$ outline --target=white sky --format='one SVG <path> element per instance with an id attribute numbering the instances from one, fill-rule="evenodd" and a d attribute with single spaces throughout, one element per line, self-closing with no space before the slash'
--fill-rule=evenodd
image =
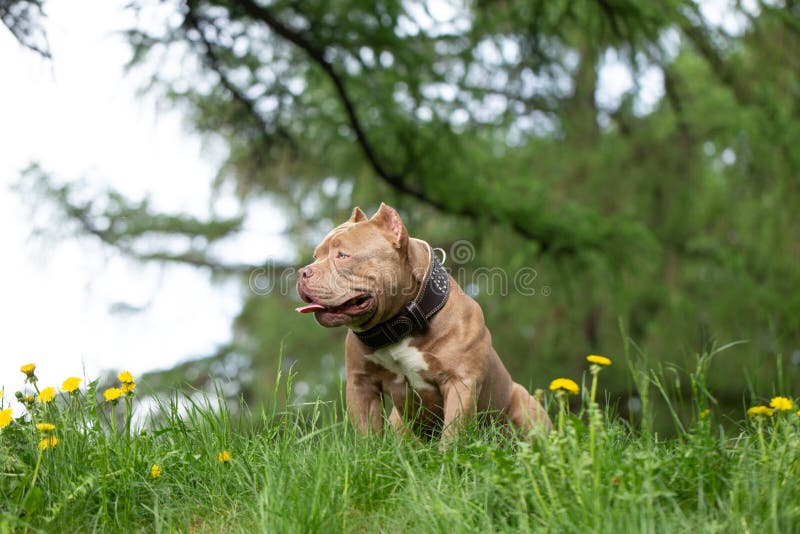
<path id="1" fill-rule="evenodd" d="M 80 2 L 47 2 L 47 31 L 54 58 L 50 63 L 21 47 L 4 27 L 0 29 L 0 159 L 0 248 L 5 256 L 0 262 L 0 387 L 8 400 L 22 383 L 21 363 L 36 362 L 41 385 L 59 385 L 69 375 L 83 376 L 84 365 L 89 378 L 95 378 L 101 369 L 128 369 L 136 375 L 148 369 L 168 367 L 180 360 L 211 352 L 215 346 L 230 339 L 231 320 L 240 307 L 242 290 L 236 282 L 212 285 L 207 273 L 190 267 L 141 266 L 87 240 L 68 240 L 55 246 L 30 239 L 29 212 L 8 186 L 18 180 L 19 171 L 34 159 L 61 181 L 85 178 L 93 185 L 107 184 L 136 199 L 148 193 L 159 210 L 208 213 L 209 184 L 217 164 L 201 156 L 201 141 L 184 130 L 178 112 L 157 113 L 154 100 L 136 96 L 137 81 L 124 75 L 122 67 L 129 54 L 122 37 L 113 33 L 131 22 L 123 8 L 124 0 L 91 0 Z M 281 251 L 280 218 L 270 211 L 248 223 L 248 233 L 224 249 L 232 261 L 255 261 Z M 110 305 L 119 301 L 149 306 L 144 312 L 127 316 L 109 314 Z"/>

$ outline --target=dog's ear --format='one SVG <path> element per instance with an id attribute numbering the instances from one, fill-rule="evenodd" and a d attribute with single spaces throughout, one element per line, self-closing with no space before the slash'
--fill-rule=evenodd
<path id="1" fill-rule="evenodd" d="M 353 210 L 351 215 L 347 222 L 356 223 L 366 221 L 368 220 L 366 215 L 359 207 L 355 207 Z"/>
<path id="2" fill-rule="evenodd" d="M 393 245 L 399 249 L 403 249 L 407 247 L 408 241 L 408 233 L 399 215 L 395 209 L 381 202 L 379 210 L 370 221 L 375 223 L 386 230 L 392 238 Z"/>

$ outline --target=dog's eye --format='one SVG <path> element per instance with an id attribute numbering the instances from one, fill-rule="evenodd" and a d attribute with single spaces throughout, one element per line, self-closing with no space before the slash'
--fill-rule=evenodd
<path id="1" fill-rule="evenodd" d="M 349 257 L 349 255 L 341 251 L 339 251 L 336 257 L 342 259 L 340 258 L 345 258 Z"/>

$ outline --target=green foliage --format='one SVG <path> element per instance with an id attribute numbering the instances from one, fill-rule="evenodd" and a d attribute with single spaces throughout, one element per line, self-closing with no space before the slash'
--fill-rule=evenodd
<path id="1" fill-rule="evenodd" d="M 43 8 L 44 0 L 1 0 L 0 5 L 0 21 L 11 33 L 21 45 L 45 58 L 51 58 L 46 33 L 43 28 Z"/>
<path id="2" fill-rule="evenodd" d="M 693 347 L 712 348 L 717 338 L 749 341 L 724 354 L 726 371 L 708 375 L 726 410 L 739 409 L 747 379 L 763 389 L 779 360 L 791 381 L 800 377 L 796 354 L 800 345 L 799 234 L 800 125 L 797 92 L 800 82 L 798 10 L 795 2 L 729 6 L 731 17 L 742 20 L 742 29 L 731 34 L 705 20 L 695 1 L 635 2 L 508 1 L 467 3 L 341 0 L 312 1 L 194 0 L 183 3 L 132 1 L 143 20 L 164 22 L 130 28 L 131 67 L 151 75 L 150 93 L 184 111 L 191 128 L 228 149 L 216 186 L 232 185 L 243 199 L 268 198 L 296 246 L 294 263 L 302 264 L 314 242 L 358 204 L 369 211 L 382 200 L 399 207 L 411 233 L 447 250 L 460 239 L 474 243 L 477 254 L 464 268 L 466 282 L 483 267 L 502 269 L 511 277 L 522 268 L 535 268 L 535 295 L 478 291 L 498 351 L 519 382 L 541 388 L 544 373 L 571 371 L 568 362 L 586 352 L 623 353 L 616 326 L 621 321 L 653 361 L 671 361 L 681 370 L 693 365 Z M 21 182 L 43 184 L 38 191 L 84 230 L 140 259 L 182 262 L 237 276 L 263 266 L 227 265 L 209 253 L 210 244 L 240 230 L 242 219 L 215 221 L 154 213 L 145 202 L 130 202 L 112 191 L 86 201 L 33 168 Z M 276 347 L 284 340 L 300 380 L 327 388 L 331 399 L 339 378 L 334 365 L 322 366 L 331 354 L 340 363 L 343 333 L 311 328 L 308 318 L 291 317 L 291 296 L 247 295 L 230 344 L 196 365 L 194 375 L 213 378 L 210 368 L 237 356 L 255 379 L 242 385 L 248 400 L 266 397 L 256 384 L 269 383 L 277 367 Z M 635 86 L 612 103 L 601 92 L 599 74 L 615 60 L 632 76 Z M 148 249 L 153 236 L 203 237 L 184 248 Z M 607 388 L 618 394 L 631 390 L 631 379 L 611 372 Z M 643 92 L 664 94 L 646 101 Z"/>
<path id="3" fill-rule="evenodd" d="M 22 179 L 16 186 L 17 192 L 29 199 L 47 199 L 60 209 L 41 226 L 32 230 L 49 238 L 82 236 L 87 235 L 97 238 L 104 243 L 117 247 L 129 255 L 144 261 L 176 262 L 205 267 L 226 272 L 241 272 L 243 267 L 220 264 L 207 253 L 210 245 L 241 230 L 242 217 L 235 217 L 226 219 L 216 218 L 204 221 L 190 215 L 170 215 L 154 212 L 148 198 L 136 201 L 129 200 L 116 191 L 88 192 L 84 184 L 76 183 L 57 184 L 38 164 L 32 164 L 22 172 Z M 179 243 L 184 246 L 176 252 L 176 247 L 161 245 L 166 239 L 168 243 Z M 33 201 L 31 207 L 34 212 L 42 207 Z M 146 241 L 149 246 L 140 246 Z"/>

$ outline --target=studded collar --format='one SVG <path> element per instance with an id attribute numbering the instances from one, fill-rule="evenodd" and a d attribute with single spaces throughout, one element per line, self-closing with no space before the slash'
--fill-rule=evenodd
<path id="1" fill-rule="evenodd" d="M 450 291 L 450 280 L 449 275 L 442 265 L 437 261 L 430 246 L 426 243 L 428 249 L 430 260 L 427 272 L 417 296 L 411 301 L 395 316 L 365 331 L 352 331 L 367 346 L 376 350 L 395 343 L 412 334 L 425 332 L 429 325 L 429 319 L 442 308 L 448 299 Z"/>

